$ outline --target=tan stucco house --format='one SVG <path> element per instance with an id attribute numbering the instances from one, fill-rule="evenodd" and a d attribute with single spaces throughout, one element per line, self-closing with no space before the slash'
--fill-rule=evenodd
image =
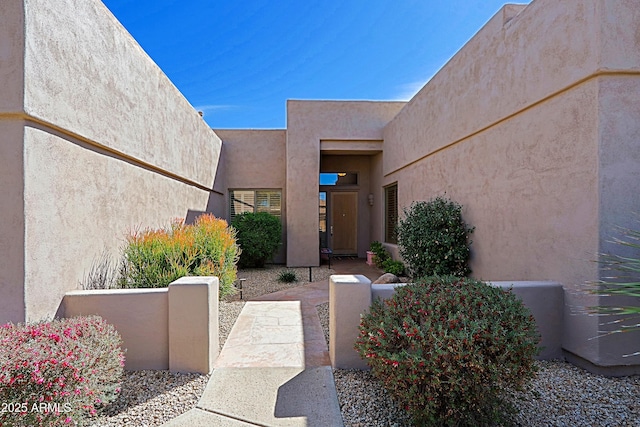
<path id="1" fill-rule="evenodd" d="M 588 364 L 604 367 L 634 364 L 619 355 L 636 350 L 637 341 L 621 339 L 615 341 L 589 340 L 598 330 L 599 318 L 573 314 L 572 307 L 598 304 L 598 298 L 579 291 L 585 282 L 599 279 L 598 254 L 616 249 L 609 243 L 616 226 L 633 226 L 633 212 L 640 212 L 640 28 L 638 0 L 535 0 L 528 5 L 506 5 L 408 102 L 290 100 L 286 105 L 287 129 L 278 130 L 212 130 L 99 0 L 12 0 L 0 2 L 0 186 L 0 322 L 33 320 L 54 315 L 65 292 L 74 288 L 103 246 L 116 250 L 128 228 L 165 224 L 168 219 L 209 211 L 227 219 L 246 209 L 265 209 L 283 218 L 285 247 L 275 260 L 291 266 L 319 266 L 321 246 L 363 257 L 372 240 L 384 241 L 397 254 L 390 229 L 396 216 L 413 201 L 445 194 L 463 205 L 465 220 L 474 226 L 472 266 L 475 277 L 487 280 L 556 280 L 565 286 L 564 348 L 568 354 Z M 337 185 L 321 185 L 320 173 L 331 173 Z"/>

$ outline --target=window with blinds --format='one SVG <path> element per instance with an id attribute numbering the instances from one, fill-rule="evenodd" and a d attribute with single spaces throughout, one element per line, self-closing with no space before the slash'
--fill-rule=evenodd
<path id="1" fill-rule="evenodd" d="M 267 212 L 281 219 L 281 190 L 229 190 L 230 204 L 229 221 L 232 222 L 236 215 L 246 212 Z"/>
<path id="2" fill-rule="evenodd" d="M 385 187 L 385 242 L 396 244 L 397 242 L 397 233 L 396 229 L 398 221 L 398 210 L 397 187 L 397 183 L 392 184 L 392 185 Z"/>

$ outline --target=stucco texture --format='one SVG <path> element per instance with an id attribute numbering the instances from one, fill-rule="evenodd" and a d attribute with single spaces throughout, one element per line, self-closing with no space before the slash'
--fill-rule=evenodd
<path id="1" fill-rule="evenodd" d="M 26 45 L 25 60 L 25 110 L 29 115 L 73 132 L 96 143 L 194 181 L 207 188 L 212 188 L 220 145 L 218 138 L 159 68 L 99 0 L 65 0 L 61 3 L 44 0 L 27 0 L 25 10 Z"/>
<path id="2" fill-rule="evenodd" d="M 287 156 L 286 168 L 287 174 L 288 243 L 287 262 L 288 266 L 319 266 L 318 226 L 318 198 L 321 140 L 356 141 L 380 141 L 382 137 L 382 129 L 400 110 L 406 104 L 402 102 L 363 102 L 315 101 L 287 101 L 287 140 L 286 144 Z"/>
<path id="3" fill-rule="evenodd" d="M 9 321 L 17 322 L 24 319 L 25 308 L 23 283 L 24 277 L 24 264 L 25 254 L 24 245 L 23 156 L 22 140 L 24 130 L 22 121 L 0 121 L 0 134 L 3 138 L 0 142 L 0 194 L 2 201 L 0 205 L 0 278 L 0 324 Z"/>
<path id="4" fill-rule="evenodd" d="M 0 280 L 3 297 L 0 302 L 0 321 L 32 321 L 55 316 L 65 291 L 76 289 L 95 259 L 105 249 L 115 255 L 123 244 L 126 232 L 136 229 L 166 225 L 174 218 L 184 218 L 189 210 L 206 210 L 220 155 L 221 141 L 186 100 L 99 0 L 65 0 L 54 3 L 42 0 L 4 1 L 0 7 L 0 58 L 0 76 L 4 80 L 0 90 L 0 124 L 3 138 L 1 147 L 2 234 Z"/>
<path id="5" fill-rule="evenodd" d="M 222 206 L 224 207 L 223 215 L 228 221 L 229 217 L 229 190 L 256 189 L 282 190 L 281 210 L 283 231 L 282 236 L 283 244 L 272 260 L 276 263 L 286 263 L 287 226 L 286 185 L 286 131 L 282 130 L 216 130 L 216 134 L 221 138 L 223 143 L 220 166 L 223 171 L 216 180 L 216 189 L 224 194 Z"/>
<path id="6" fill-rule="evenodd" d="M 1 1 L 0 6 L 0 94 L 0 113 L 14 113 L 22 111 L 23 101 L 24 71 L 23 73 L 24 59 L 24 7 L 22 1 Z"/>
<path id="7" fill-rule="evenodd" d="M 25 248 L 28 255 L 25 261 L 25 297 L 28 319 L 34 319 L 46 313 L 55 313 L 65 292 L 78 286 L 78 281 L 83 278 L 104 247 L 110 248 L 113 254 L 124 245 L 126 233 L 139 228 L 165 226 L 174 218 L 184 218 L 188 207 L 205 209 L 207 193 L 158 174 L 154 174 L 115 158 L 102 154 L 42 130 L 27 128 L 25 140 Z"/>
<path id="8" fill-rule="evenodd" d="M 632 211 L 640 211 L 640 200 L 628 196 L 639 188 L 640 116 L 635 98 L 639 88 L 638 55 L 640 16 L 632 12 L 633 2 L 536 0 L 524 9 L 502 10 L 431 80 L 385 128 L 381 186 L 398 181 L 399 207 L 405 207 L 415 200 L 425 200 L 443 194 L 464 205 L 463 217 L 474 227 L 471 265 L 474 276 L 486 280 L 556 280 L 565 286 L 564 348 L 589 362 L 607 367 L 633 363 L 620 357 L 630 348 L 629 339 L 595 340 L 600 318 L 577 314 L 587 306 L 599 304 L 602 300 L 585 292 L 585 283 L 602 277 L 596 262 L 603 250 L 611 249 L 604 230 L 612 225 L 629 225 Z"/>

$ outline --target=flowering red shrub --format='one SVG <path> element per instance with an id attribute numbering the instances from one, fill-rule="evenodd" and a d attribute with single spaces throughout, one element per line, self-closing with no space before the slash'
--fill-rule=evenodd
<path id="1" fill-rule="evenodd" d="M 536 372 L 533 356 L 537 353 L 539 338 L 534 321 L 528 310 L 512 293 L 474 280 L 454 277 L 424 279 L 419 283 L 398 288 L 391 299 L 374 302 L 369 313 L 363 316 L 355 348 L 372 369 L 373 373 L 398 402 L 410 413 L 418 425 L 491 425 L 502 420 L 508 406 L 501 397 L 504 389 L 520 389 Z"/>
<path id="2" fill-rule="evenodd" d="M 118 393 L 124 365 L 124 355 L 121 349 L 121 339 L 115 328 L 96 315 L 23 325 L 6 324 L 0 327 L 0 406 L 0 426 L 52 426 L 82 424 L 83 418 L 96 414 L 96 410 L 114 400 Z"/>

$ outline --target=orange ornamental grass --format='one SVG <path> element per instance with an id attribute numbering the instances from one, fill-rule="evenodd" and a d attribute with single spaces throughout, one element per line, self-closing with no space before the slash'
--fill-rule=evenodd
<path id="1" fill-rule="evenodd" d="M 147 229 L 130 233 L 124 253 L 124 264 L 120 285 L 125 288 L 162 287 L 168 286 L 172 281 L 184 276 L 218 276 L 220 283 L 220 297 L 234 293 L 233 283 L 237 272 L 236 265 L 240 252 L 236 239 L 235 230 L 228 226 L 227 222 L 210 214 L 206 214 L 199 217 L 193 225 L 185 225 L 181 219 L 174 219 L 168 227 L 160 229 Z"/>

